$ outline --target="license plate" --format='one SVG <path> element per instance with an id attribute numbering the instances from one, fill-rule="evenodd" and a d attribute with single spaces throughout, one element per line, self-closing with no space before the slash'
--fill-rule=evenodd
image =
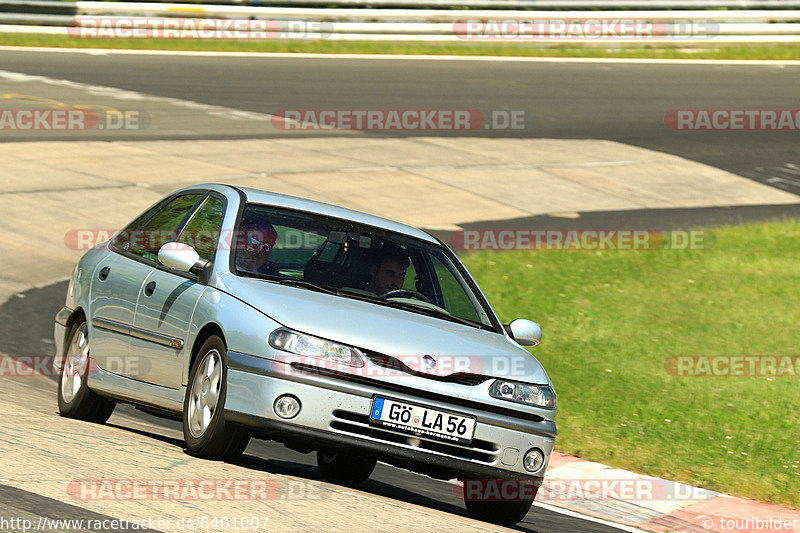
<path id="1" fill-rule="evenodd" d="M 374 396 L 370 416 L 371 423 L 422 436 L 461 443 L 471 443 L 474 434 L 475 424 L 475 418 L 444 411 L 406 402 Z"/>

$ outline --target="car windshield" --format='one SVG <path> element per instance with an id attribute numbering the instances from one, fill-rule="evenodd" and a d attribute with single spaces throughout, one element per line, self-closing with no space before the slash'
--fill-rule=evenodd
<path id="1" fill-rule="evenodd" d="M 485 302 L 474 289 L 474 284 L 443 247 L 404 235 L 346 220 L 257 204 L 247 204 L 242 214 L 234 256 L 236 275 L 258 278 L 312 290 L 320 290 L 344 297 L 349 297 L 494 331 L 498 331 Z"/>

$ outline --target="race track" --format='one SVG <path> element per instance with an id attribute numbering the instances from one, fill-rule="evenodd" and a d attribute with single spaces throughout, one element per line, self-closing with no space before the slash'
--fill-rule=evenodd
<path id="1" fill-rule="evenodd" d="M 676 63 L 672 65 L 623 62 L 579 63 L 568 62 L 472 61 L 373 59 L 240 57 L 17 52 L 0 51 L 0 64 L 4 70 L 44 76 L 268 114 L 284 109 L 423 109 L 436 108 L 525 111 L 525 129 L 483 130 L 472 132 L 451 132 L 458 137 L 466 135 L 533 138 L 608 139 L 677 155 L 796 192 L 800 190 L 800 171 L 797 167 L 797 131 L 777 132 L 741 131 L 717 132 L 682 132 L 668 130 L 663 119 L 670 109 L 791 109 L 799 107 L 796 89 L 800 84 L 800 66 L 733 65 Z M 212 135 L 202 138 L 236 138 L 236 133 Z M 197 135 L 175 133 L 169 138 L 197 138 Z M 262 132 L 263 136 L 284 135 L 276 131 Z"/>
<path id="2" fill-rule="evenodd" d="M 411 59 L 131 54 L 18 51 L 0 49 L 0 96 L 17 105 L 40 106 L 94 103 L 128 109 L 145 109 L 153 126 L 137 132 L 0 132 L 0 138 L 21 154 L 6 171 L 6 185 L 1 187 L 0 260 L 0 352 L 12 355 L 52 355 L 52 318 L 63 304 L 67 275 L 80 254 L 63 248 L 65 229 L 121 225 L 160 195 L 190 181 L 266 181 L 270 154 L 254 155 L 234 142 L 253 143 L 248 150 L 275 149 L 281 183 L 311 196 L 330 198 L 359 207 L 398 196 L 397 213 L 411 213 L 391 172 L 413 175 L 419 188 L 407 194 L 413 201 L 426 191 L 455 198 L 458 205 L 472 194 L 470 209 L 447 211 L 438 219 L 421 215 L 410 221 L 427 227 L 690 228 L 800 214 L 800 175 L 797 132 L 676 132 L 665 127 L 664 116 L 671 109 L 697 108 L 772 109 L 797 107 L 800 66 L 611 62 L 415 60 Z M 0 515 L 79 517 L 133 515 L 159 511 L 173 517 L 199 506 L 139 502 L 133 507 L 70 499 L 63 484 L 97 465 L 104 475 L 138 477 L 136 449 L 159 459 L 139 466 L 149 476 L 157 475 L 162 461 L 181 465 L 181 476 L 200 478 L 212 472 L 306 482 L 326 495 L 324 503 L 295 501 L 284 515 L 280 500 L 267 506 L 276 523 L 293 530 L 319 524 L 321 530 L 339 530 L 337 504 L 356 517 L 349 531 L 505 531 L 468 518 L 450 484 L 380 464 L 370 481 L 356 491 L 320 481 L 312 455 L 302 455 L 271 443 L 252 441 L 243 459 L 232 466 L 188 459 L 183 450 L 179 423 L 156 418 L 126 406 L 119 406 L 101 436 L 92 441 L 92 456 L 82 456 L 73 436 L 88 426 L 57 417 L 54 380 L 0 378 L 11 394 L 0 402 L 0 413 L 30 412 L 34 419 L 59 426 L 58 439 L 45 440 L 32 425 L 23 439 L 10 426 L 0 430 L 6 451 L 0 461 L 18 461 L 0 470 Z M 303 132 L 275 130 L 269 117 L 281 109 L 476 109 L 484 113 L 522 111 L 526 121 L 523 129 L 483 129 L 465 132 Z M 601 169 L 585 178 L 580 187 L 602 177 L 616 196 L 603 205 L 584 189 L 585 205 L 567 202 L 579 188 L 565 189 L 552 210 L 520 207 L 509 194 L 491 194 L 480 188 L 508 167 L 539 172 L 543 166 L 564 167 L 569 158 L 576 174 L 593 165 Z M 518 529 L 537 533 L 610 532 L 620 529 L 536 506 Z M 224 153 L 171 160 L 166 176 L 140 180 L 130 169 L 188 146 L 174 143 L 181 140 L 202 142 L 238 150 L 226 167 Z M 561 159 L 546 161 L 501 160 L 504 142 L 547 154 L 549 139 Z M 361 186 L 335 197 L 335 182 L 348 172 L 354 181 L 357 173 L 385 173 L 373 190 Z M 448 171 L 471 173 L 458 191 L 437 172 L 451 152 L 464 163 Z M 65 470 L 38 477 L 21 458 L 45 464 L 63 450 Z M 353 151 L 352 144 L 375 142 L 362 151 L 379 148 L 398 157 L 382 165 Z M 629 192 L 624 178 L 637 165 L 638 176 L 654 190 Z M 75 157 L 48 156 L 49 140 L 65 142 Z M 696 195 L 691 188 L 693 173 L 706 187 Z M 298 168 L 317 157 L 321 168 Z M 328 189 L 311 187 L 315 180 L 326 180 Z M 203 171 L 181 173 L 188 164 Z M 495 166 L 481 179 L 488 160 Z M 36 211 L 24 221 L 24 209 Z M 211 511 L 225 508 L 217 501 Z"/>

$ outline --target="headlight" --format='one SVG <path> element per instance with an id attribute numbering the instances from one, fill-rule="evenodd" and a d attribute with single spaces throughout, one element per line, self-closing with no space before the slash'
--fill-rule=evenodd
<path id="1" fill-rule="evenodd" d="M 268 342 L 275 349 L 349 366 L 362 367 L 364 363 L 361 352 L 356 348 L 296 332 L 280 327 L 269 335 Z"/>
<path id="2" fill-rule="evenodd" d="M 489 390 L 490 395 L 496 398 L 507 400 L 534 406 L 546 409 L 556 409 L 556 396 L 554 391 L 549 385 L 534 385 L 514 382 L 503 380 L 496 380 L 492 385 Z"/>

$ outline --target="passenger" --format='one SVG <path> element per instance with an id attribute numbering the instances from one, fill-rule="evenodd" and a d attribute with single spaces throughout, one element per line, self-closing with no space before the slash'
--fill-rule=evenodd
<path id="1" fill-rule="evenodd" d="M 270 254 L 277 241 L 277 232 L 271 224 L 261 224 L 246 220 L 242 225 L 240 237 L 237 241 L 241 244 L 237 252 L 237 268 L 246 272 L 264 275 L 279 275 L 278 265 L 268 260 Z"/>

